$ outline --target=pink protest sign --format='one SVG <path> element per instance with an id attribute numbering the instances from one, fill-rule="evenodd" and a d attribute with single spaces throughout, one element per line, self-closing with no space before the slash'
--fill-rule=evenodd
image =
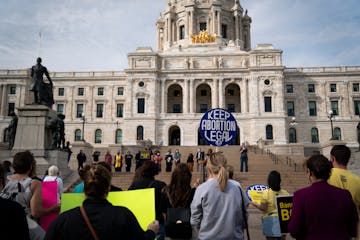
<path id="1" fill-rule="evenodd" d="M 43 206 L 44 208 L 48 208 L 53 206 L 58 203 L 57 202 L 57 181 L 50 181 L 46 182 L 42 182 L 42 192 Z M 46 232 L 51 223 L 58 215 L 57 213 L 51 213 L 47 215 L 40 218 L 40 223 L 42 228 L 43 228 Z"/>

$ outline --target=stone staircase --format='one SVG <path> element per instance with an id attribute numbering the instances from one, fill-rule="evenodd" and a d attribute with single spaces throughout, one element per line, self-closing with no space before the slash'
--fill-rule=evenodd
<path id="1" fill-rule="evenodd" d="M 234 179 L 240 182 L 244 189 L 245 188 L 254 184 L 267 184 L 267 178 L 269 171 L 276 170 L 280 172 L 282 177 L 282 188 L 285 189 L 291 193 L 300 188 L 307 186 L 308 184 L 305 171 L 301 167 L 297 166 L 295 171 L 294 165 L 291 166 L 286 163 L 286 159 L 279 159 L 275 156 L 271 154 L 257 150 L 251 147 L 248 154 L 249 158 L 249 172 L 240 172 L 239 146 L 227 146 L 213 150 L 222 151 L 228 160 L 228 163 L 234 167 Z M 131 185 L 134 176 L 134 172 L 127 173 L 121 172 L 123 173 L 113 173 L 113 184 L 125 190 Z M 189 147 L 179 146 L 178 148 L 182 155 L 181 162 L 186 162 L 187 156 L 191 151 L 194 155 L 196 152 L 198 147 Z M 156 176 L 156 179 L 163 181 L 168 184 L 171 177 L 171 173 L 165 173 L 165 162 L 162 162 L 162 169 L 163 171 Z M 195 163 L 192 181 L 194 182 L 198 179 L 200 179 L 200 173 L 196 171 L 196 165 Z M 169 147 L 163 147 L 159 149 L 163 156 Z M 207 146 L 202 149 L 207 151 L 209 147 Z M 172 150 L 174 153 L 175 149 L 173 146 Z"/>

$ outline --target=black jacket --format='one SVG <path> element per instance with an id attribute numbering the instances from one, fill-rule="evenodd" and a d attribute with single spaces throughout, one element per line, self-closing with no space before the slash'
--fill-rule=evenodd
<path id="1" fill-rule="evenodd" d="M 105 199 L 101 200 L 87 199 L 82 203 L 92 225 L 100 239 L 108 240 L 109 239 L 127 239 L 131 240 L 155 239 L 155 234 L 152 230 L 143 231 L 133 213 L 125 207 L 114 206 Z M 76 240 L 87 239 L 93 239 L 91 234 L 81 214 L 79 207 L 67 211 L 58 216 L 50 226 L 46 234 L 45 239 L 53 240 L 62 239 L 72 239 Z"/>
<path id="2" fill-rule="evenodd" d="M 129 188 L 128 190 L 144 189 L 149 188 L 155 188 L 155 204 L 156 220 L 158 220 L 160 224 L 164 223 L 164 219 L 161 210 L 161 206 L 162 190 L 166 185 L 164 182 L 150 178 L 141 177 L 134 182 L 132 184 Z"/>

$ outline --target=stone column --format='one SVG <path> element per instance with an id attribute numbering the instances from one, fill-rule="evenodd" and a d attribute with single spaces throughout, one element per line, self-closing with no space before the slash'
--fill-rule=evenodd
<path id="1" fill-rule="evenodd" d="M 8 115 L 6 113 L 7 95 L 7 85 L 5 84 L 3 85 L 2 86 L 2 92 L 1 107 L 1 113 L 0 115 L 4 116 Z"/>
<path id="2" fill-rule="evenodd" d="M 190 25 L 189 23 L 190 29 L 190 37 L 193 33 L 194 35 L 194 11 L 191 11 L 190 14 Z"/>
<path id="3" fill-rule="evenodd" d="M 189 101 L 190 103 L 189 98 L 189 79 L 184 79 L 184 89 L 183 94 L 184 92 L 183 97 L 183 113 L 188 113 L 189 111 Z"/>
<path id="4" fill-rule="evenodd" d="M 165 107 L 166 103 L 165 105 L 166 100 L 165 97 L 166 99 L 165 90 L 165 79 L 161 79 L 161 113 L 166 113 L 166 107 L 165 109 L 166 105 Z"/>
<path id="5" fill-rule="evenodd" d="M 217 18 L 217 33 L 215 34 L 220 35 L 221 33 L 221 18 L 220 17 L 221 11 L 218 11 Z"/>
<path id="6" fill-rule="evenodd" d="M 171 17 L 169 14 L 168 22 L 167 26 L 168 24 L 168 30 L 167 28 L 168 32 L 168 41 L 170 44 L 171 46 L 172 38 L 172 26 L 171 21 Z"/>
<path id="7" fill-rule="evenodd" d="M 244 97 L 245 105 L 245 110 L 248 114 L 249 110 L 249 79 L 245 79 L 245 90 L 244 88 L 245 92 L 245 99 Z"/>
<path id="8" fill-rule="evenodd" d="M 237 10 L 235 13 L 235 40 L 239 40 L 240 39 L 239 36 L 239 18 Z"/>
<path id="9" fill-rule="evenodd" d="M 218 87 L 218 80 L 219 79 L 215 78 L 213 80 L 213 89 L 211 89 L 212 95 L 211 93 L 212 97 L 212 102 L 211 107 L 213 108 L 217 108 L 218 106 L 218 94 L 219 96 Z"/>
<path id="10" fill-rule="evenodd" d="M 189 85 L 190 95 L 190 113 L 194 113 L 194 106 L 196 103 L 196 96 L 194 96 L 194 79 L 190 79 Z"/>
<path id="11" fill-rule="evenodd" d="M 216 11 L 214 9 L 212 12 L 212 20 L 213 20 L 212 22 L 211 31 L 208 32 L 212 33 L 216 33 L 216 13 L 215 15 Z"/>
<path id="12" fill-rule="evenodd" d="M 223 78 L 219 78 L 219 92 L 218 90 L 219 94 L 218 92 L 219 96 L 219 106 L 220 108 L 224 108 L 224 94 L 223 83 L 224 79 Z"/>

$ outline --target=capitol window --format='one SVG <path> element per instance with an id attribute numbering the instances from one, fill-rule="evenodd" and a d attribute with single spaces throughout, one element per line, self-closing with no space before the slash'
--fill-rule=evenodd
<path id="1" fill-rule="evenodd" d="M 182 24 L 179 28 L 179 39 L 181 40 L 185 38 L 185 26 L 183 25 Z"/>
<path id="2" fill-rule="evenodd" d="M 353 92 L 359 92 L 359 83 L 353 83 Z"/>
<path id="3" fill-rule="evenodd" d="M 64 96 L 64 88 L 58 88 L 58 96 Z"/>
<path id="4" fill-rule="evenodd" d="M 315 85 L 313 84 L 308 84 L 308 92 L 311 93 L 315 93 Z"/>
<path id="5" fill-rule="evenodd" d="M 117 95 L 121 96 L 124 95 L 124 87 L 118 87 L 117 93 L 118 91 Z"/>
<path id="6" fill-rule="evenodd" d="M 97 93 L 98 91 L 98 96 L 103 96 L 104 94 L 104 88 L 103 87 L 99 87 Z"/>
<path id="7" fill-rule="evenodd" d="M 205 22 L 201 22 L 199 25 L 200 31 L 206 31 L 207 29 L 207 23 Z"/>
<path id="8" fill-rule="evenodd" d="M 264 97 L 264 108 L 265 112 L 272 112 L 272 98 L 270 97 Z"/>
<path id="9" fill-rule="evenodd" d="M 16 85 L 10 85 L 10 89 L 9 92 L 11 95 L 15 95 L 16 93 Z"/>
<path id="10" fill-rule="evenodd" d="M 145 99 L 143 98 L 139 98 L 138 101 L 138 107 L 137 105 L 138 109 L 137 109 L 138 111 L 136 112 L 141 113 L 145 113 Z"/>
<path id="11" fill-rule="evenodd" d="M 83 96 L 84 94 L 84 88 L 78 88 L 78 96 Z"/>
<path id="12" fill-rule="evenodd" d="M 330 84 L 330 92 L 337 92 L 337 88 L 336 84 Z"/>
<path id="13" fill-rule="evenodd" d="M 286 84 L 286 93 L 293 93 L 293 85 L 292 84 L 288 84 L 287 86 Z"/>

